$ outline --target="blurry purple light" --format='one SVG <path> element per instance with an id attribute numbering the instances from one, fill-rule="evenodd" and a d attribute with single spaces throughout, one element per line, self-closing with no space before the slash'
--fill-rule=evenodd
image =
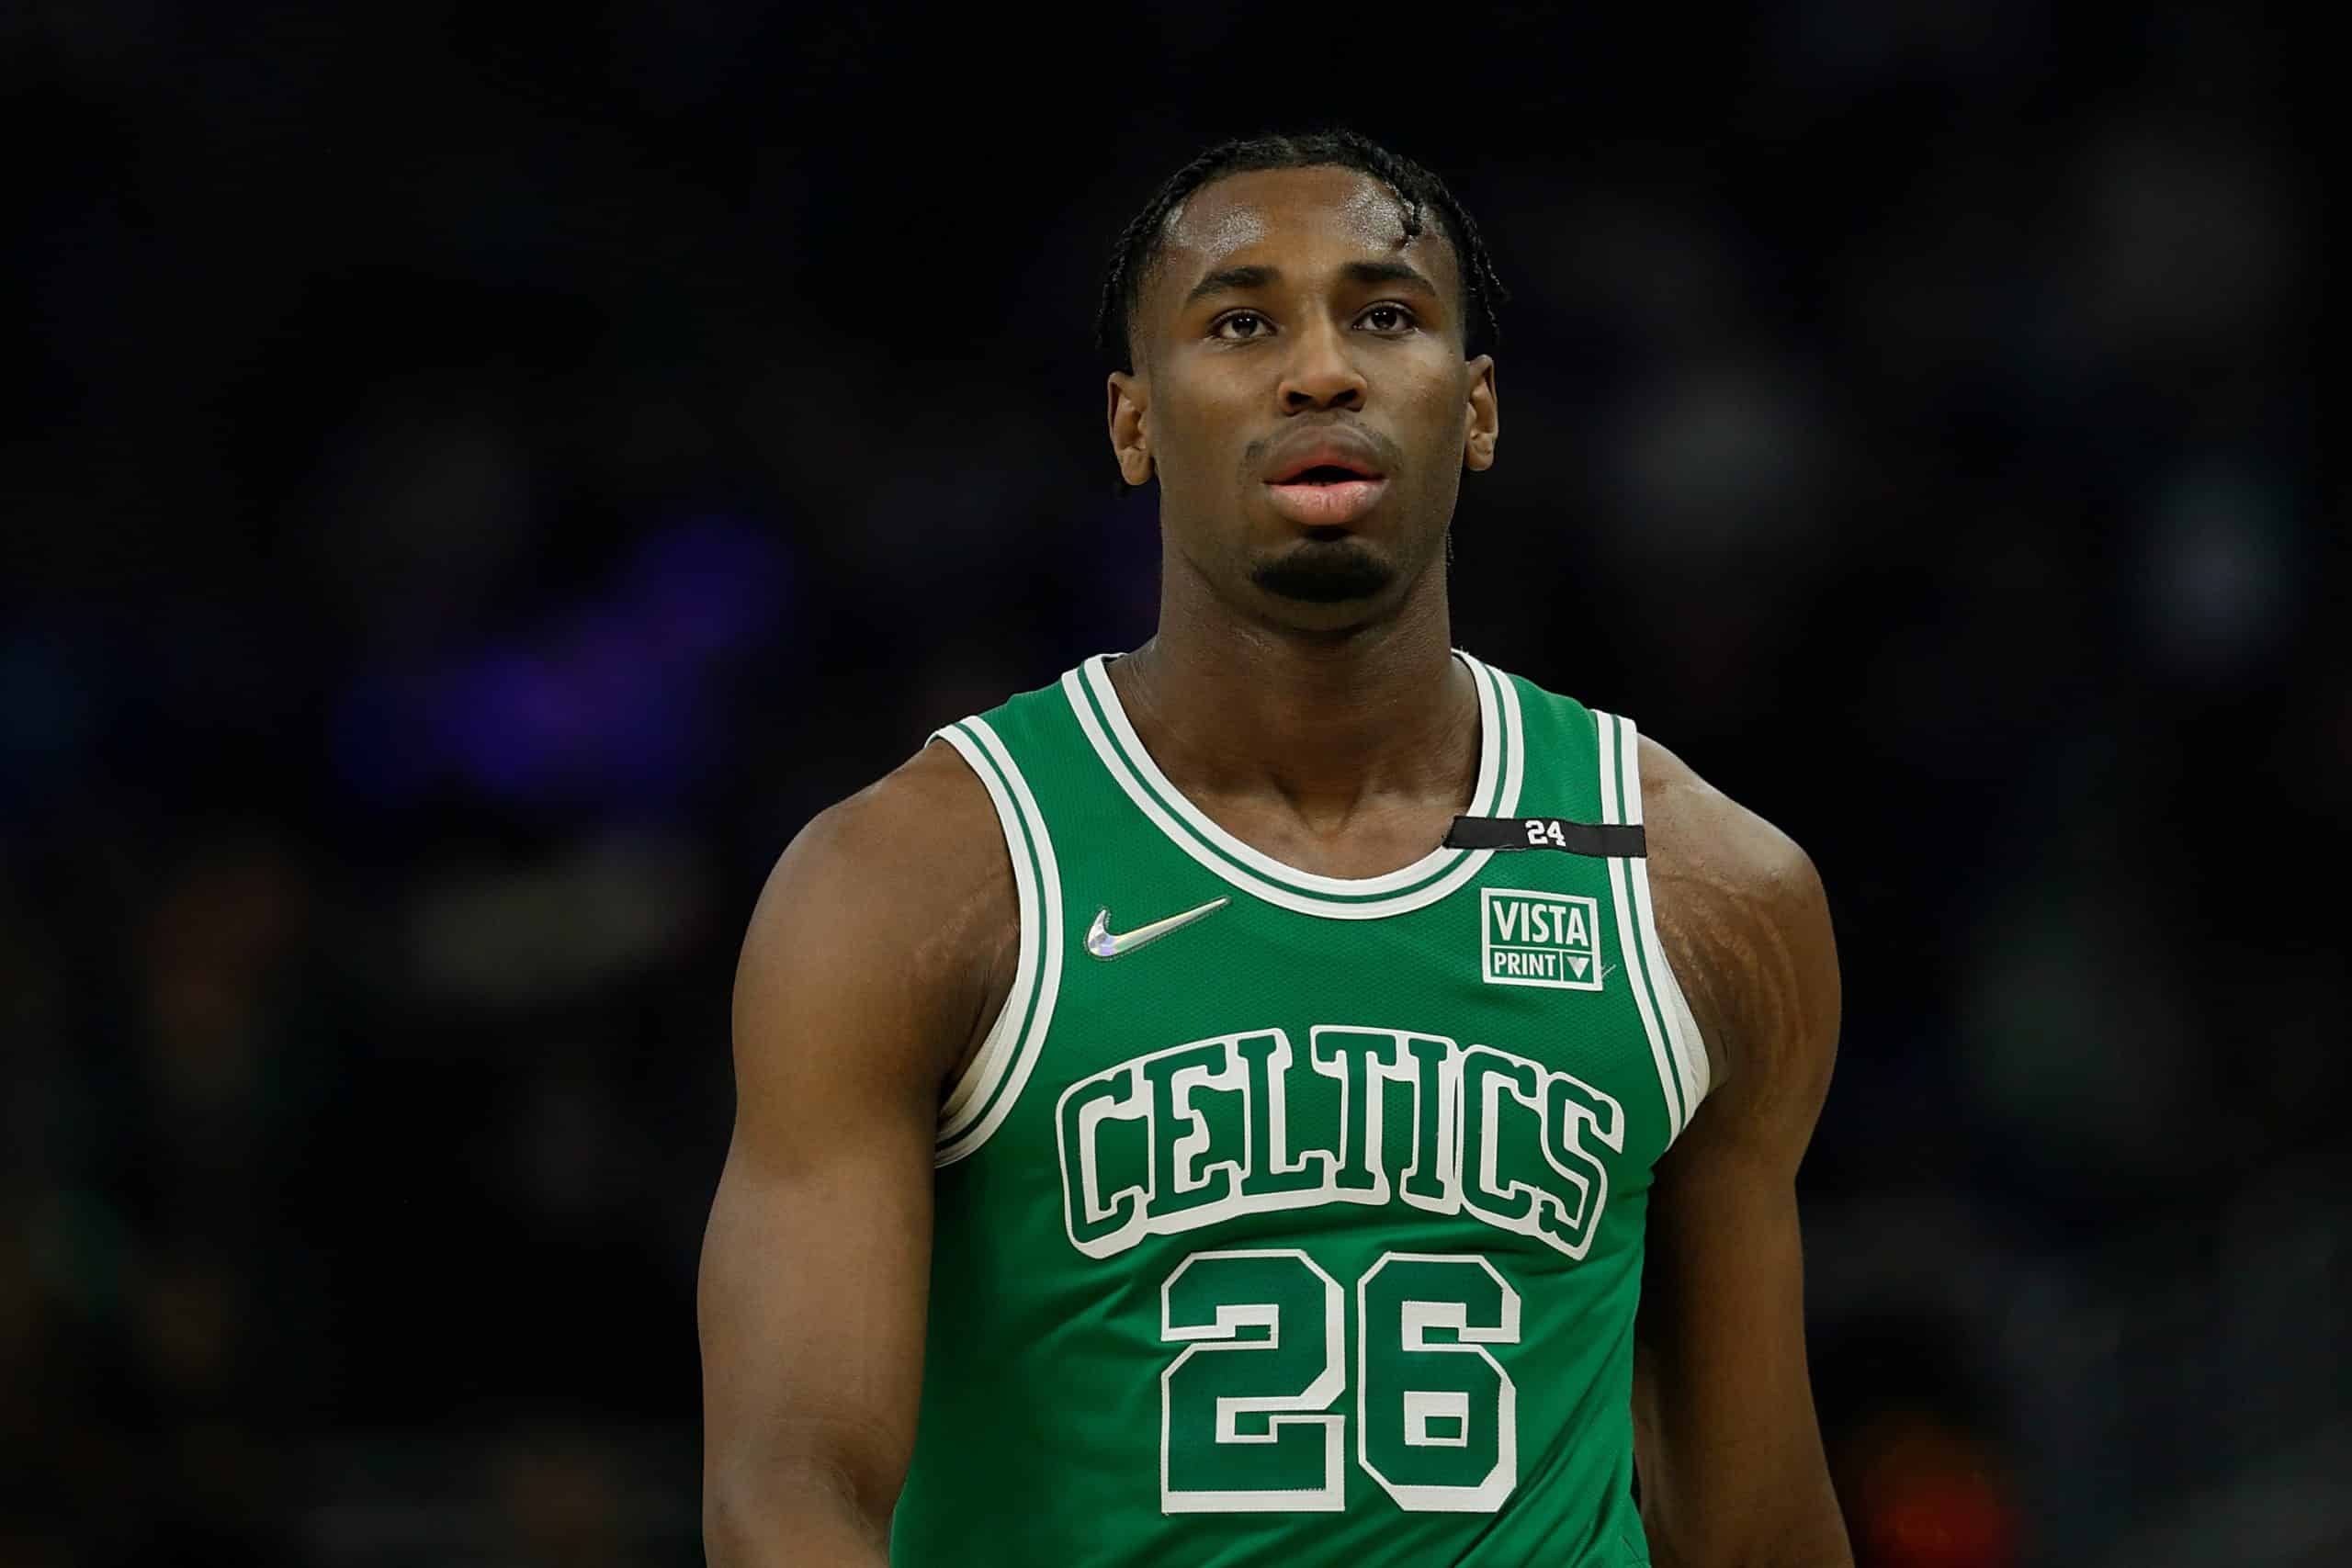
<path id="1" fill-rule="evenodd" d="M 722 517 L 706 517 L 657 533 L 644 541 L 622 570 L 622 592 L 639 607 L 660 642 L 704 655 L 745 646 L 773 628 L 780 617 L 786 588 L 786 561 L 782 545 L 769 532 Z"/>
<path id="2" fill-rule="evenodd" d="M 760 643 L 781 620 L 787 580 L 786 552 L 766 532 L 732 519 L 707 516 L 653 534 L 622 564 L 611 592 L 550 617 L 525 638 L 505 640 L 433 672 L 365 679 L 345 695 L 337 722 L 337 750 L 345 774 L 363 794 L 390 803 L 413 800 L 447 779 L 472 794 L 515 802 L 589 806 L 657 803 L 673 799 L 715 763 L 723 739 L 707 695 L 729 664 Z"/>

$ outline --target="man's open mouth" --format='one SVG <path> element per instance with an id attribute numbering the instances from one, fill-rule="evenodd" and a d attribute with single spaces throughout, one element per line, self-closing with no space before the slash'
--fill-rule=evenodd
<path id="1" fill-rule="evenodd" d="M 1281 484 L 1330 485 L 1356 480 L 1375 479 L 1380 477 L 1335 464 L 1319 464 L 1306 468 L 1275 482 Z"/>
<path id="2" fill-rule="evenodd" d="M 1283 480 L 1268 482 L 1267 491 L 1276 511 L 1291 522 L 1312 531 L 1343 526 L 1353 524 L 1371 511 L 1385 491 L 1387 482 L 1385 477 L 1366 476 L 1342 467 L 1329 464 L 1312 466 Z"/>

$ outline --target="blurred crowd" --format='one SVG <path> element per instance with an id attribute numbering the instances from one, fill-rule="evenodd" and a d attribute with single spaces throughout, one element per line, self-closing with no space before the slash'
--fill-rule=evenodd
<path id="1" fill-rule="evenodd" d="M 28 386 L 0 458 L 0 1564 L 698 1562 L 695 1255 L 731 1116 L 726 1010 L 736 943 L 766 868 L 808 815 L 901 760 L 931 728 L 1149 634 L 1158 555 L 1150 497 L 1116 495 L 1088 327 L 1109 238 L 1161 176 L 1218 134 L 1344 120 L 1439 167 L 1485 229 L 1505 283 L 1501 462 L 1464 486 L 1455 641 L 1538 682 L 1624 713 L 1809 848 L 1829 886 L 1848 984 L 1843 1055 L 1805 1179 L 1813 1358 L 1830 1454 L 1865 1568 L 2321 1564 L 2352 1560 L 2349 1177 L 2330 1139 L 2352 1077 L 2341 887 L 2352 798 L 2352 643 L 2341 614 L 2346 541 L 2317 457 L 2318 118 L 2296 42 L 2242 7 L 1761 0 L 1706 35 L 1687 18 L 1496 9 L 1429 89 L 1408 32 L 1320 41 L 1216 3 L 1144 18 L 1116 61 L 1051 82 L 989 14 L 800 16 L 733 0 L 615 5 L 560 28 L 479 7 L 50 0 L 0 17 L 0 111 L 12 133 L 11 353 Z"/>

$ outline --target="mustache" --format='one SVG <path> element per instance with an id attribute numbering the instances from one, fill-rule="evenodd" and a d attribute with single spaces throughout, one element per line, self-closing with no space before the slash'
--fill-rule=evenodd
<path id="1" fill-rule="evenodd" d="M 1345 418 L 1321 420 L 1308 428 L 1317 432 L 1343 433 L 1362 441 L 1374 452 L 1383 471 L 1393 475 L 1398 468 L 1400 453 L 1395 443 L 1363 424 Z M 1269 453 L 1278 443 L 1311 439 L 1300 434 L 1302 427 L 1295 423 L 1283 426 L 1247 445 L 1241 455 L 1242 472 L 1254 476 L 1263 468 Z"/>

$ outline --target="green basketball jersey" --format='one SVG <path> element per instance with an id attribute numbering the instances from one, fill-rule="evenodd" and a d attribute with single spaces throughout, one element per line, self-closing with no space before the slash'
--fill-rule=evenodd
<path id="1" fill-rule="evenodd" d="M 1704 1052 L 1657 938 L 1645 863 L 1630 833 L 1521 849 L 1442 849 L 1385 876 L 1345 880 L 1295 871 L 1223 831 L 1172 787 L 1136 739 L 1098 657 L 1050 685 L 942 730 L 993 798 L 1017 878 L 1019 971 L 1001 1013 L 942 1110 L 927 1348 L 917 1444 L 891 1536 L 895 1563 L 1256 1568 L 1625 1565 L 1648 1562 L 1632 1488 L 1631 1345 L 1652 1168 L 1709 1086 Z M 1471 816 L 1639 824 L 1634 727 L 1461 656 L 1480 693 L 1481 757 Z"/>

